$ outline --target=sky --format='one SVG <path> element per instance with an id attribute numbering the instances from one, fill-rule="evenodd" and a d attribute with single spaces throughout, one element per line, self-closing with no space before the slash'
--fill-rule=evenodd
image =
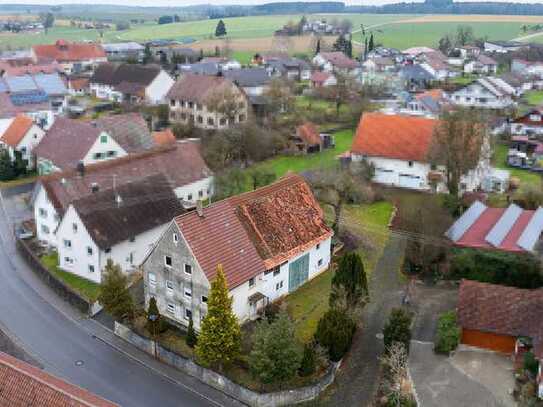
<path id="1" fill-rule="evenodd" d="M 45 0 L 41 1 L 35 0 L 0 0 L 0 4 L 50 4 L 54 5 L 61 4 L 114 4 L 134 6 L 181 6 L 197 4 L 211 4 L 216 5 L 239 4 L 261 4 L 270 2 L 285 1 L 291 0 Z M 397 3 L 402 1 L 409 2 L 409 0 L 342 0 L 349 5 L 380 5 L 390 3 Z M 520 3 L 542 3 L 543 0 L 478 0 L 481 1 L 513 2 Z M 308 2 L 313 0 L 304 0 Z M 413 1 L 418 2 L 423 0 Z"/>

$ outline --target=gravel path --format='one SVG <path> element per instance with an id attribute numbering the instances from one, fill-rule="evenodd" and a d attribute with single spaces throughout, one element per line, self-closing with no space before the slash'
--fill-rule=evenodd
<path id="1" fill-rule="evenodd" d="M 399 306 L 404 293 L 405 283 L 401 278 L 399 271 L 406 243 L 399 237 L 391 236 L 384 251 L 373 272 L 370 282 L 370 291 L 371 301 L 364 310 L 362 319 L 363 325 L 357 332 L 349 355 L 344 361 L 340 372 L 333 386 L 321 399 L 320 404 L 328 406 L 368 406 L 372 404 L 373 398 L 378 385 L 379 356 L 382 352 L 382 340 L 377 337 L 380 333 L 392 307 Z"/>

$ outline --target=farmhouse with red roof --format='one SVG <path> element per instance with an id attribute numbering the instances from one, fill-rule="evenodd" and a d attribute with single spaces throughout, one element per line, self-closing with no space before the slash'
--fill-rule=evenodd
<path id="1" fill-rule="evenodd" d="M 32 46 L 31 51 L 31 56 L 35 64 L 43 64 L 56 62 L 62 65 L 63 69 L 66 74 L 78 73 L 94 69 L 98 64 L 107 62 L 107 56 L 104 50 L 100 44 L 92 43 L 84 43 L 70 42 L 60 39 L 53 44 L 39 45 Z"/>
<path id="2" fill-rule="evenodd" d="M 161 314 L 183 325 L 187 325 L 192 317 L 196 329 L 200 328 L 200 322 L 207 309 L 206 303 L 211 281 L 215 278 L 218 264 L 222 266 L 233 301 L 233 311 L 241 322 L 255 317 L 266 304 L 288 294 L 327 269 L 330 262 L 332 230 L 325 224 L 323 212 L 304 179 L 297 175 L 287 175 L 271 185 L 217 202 L 209 206 L 176 217 L 143 264 L 146 302 L 155 297 Z"/>
<path id="3" fill-rule="evenodd" d="M 430 164 L 429 155 L 433 140 L 434 132 L 438 130 L 440 122 L 436 119 L 403 115 L 391 115 L 377 112 L 363 114 L 358 126 L 351 150 L 351 157 L 353 161 L 365 160 L 374 166 L 375 171 L 373 181 L 377 183 L 419 190 L 427 190 L 446 191 L 444 180 L 444 166 Z M 461 191 L 472 191 L 478 188 L 489 171 L 489 158 L 482 154 L 478 167 L 462 177 L 460 187 Z"/>

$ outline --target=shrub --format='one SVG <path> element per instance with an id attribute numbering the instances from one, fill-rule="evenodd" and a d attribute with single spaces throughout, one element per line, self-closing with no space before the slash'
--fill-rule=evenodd
<path id="1" fill-rule="evenodd" d="M 281 308 L 280 304 L 276 302 L 272 302 L 267 304 L 264 309 L 264 316 L 269 323 L 270 323 L 274 322 L 277 318 L 278 315 L 281 310 Z"/>
<path id="2" fill-rule="evenodd" d="M 190 348 L 194 348 L 196 346 L 197 342 L 197 336 L 193 326 L 193 319 L 191 318 L 190 317 L 188 329 L 186 337 L 186 343 Z"/>
<path id="3" fill-rule="evenodd" d="M 406 311 L 400 308 L 393 309 L 385 326 L 383 332 L 385 349 L 388 353 L 388 350 L 394 342 L 399 342 L 403 344 L 407 353 L 409 353 L 409 348 L 411 337 L 410 327 L 412 319 L 410 314 Z"/>
<path id="4" fill-rule="evenodd" d="M 319 344 L 326 348 L 328 352 L 330 360 L 337 362 L 347 353 L 351 345 L 353 336 L 356 329 L 356 324 L 344 311 L 332 308 L 327 311 L 321 318 L 318 323 L 317 329 L 315 334 L 315 338 Z"/>
<path id="5" fill-rule="evenodd" d="M 528 352 L 524 354 L 523 363 L 523 368 L 532 374 L 533 377 L 537 376 L 539 365 L 539 363 L 532 352 Z"/>
<path id="6" fill-rule="evenodd" d="M 466 249 L 459 249 L 454 252 L 451 259 L 450 268 L 451 278 L 456 279 L 466 278 L 466 279 L 521 288 L 538 288 L 543 286 L 543 277 L 541 273 L 541 266 L 539 260 L 531 254 L 516 254 L 494 251 L 489 251 Z"/>
<path id="7" fill-rule="evenodd" d="M 310 343 L 305 344 L 303 354 L 299 371 L 300 376 L 309 376 L 315 372 L 316 368 L 317 360 L 317 356 L 314 348 L 314 344 Z"/>
<path id="8" fill-rule="evenodd" d="M 440 315 L 437 328 L 437 338 L 435 346 L 435 351 L 441 353 L 448 353 L 456 349 L 460 341 L 461 329 L 457 324 L 457 320 L 455 311 L 449 311 Z"/>

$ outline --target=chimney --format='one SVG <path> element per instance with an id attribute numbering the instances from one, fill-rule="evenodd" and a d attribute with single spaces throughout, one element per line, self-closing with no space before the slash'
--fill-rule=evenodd
<path id="1" fill-rule="evenodd" d="M 98 192 L 99 191 L 99 187 L 98 183 L 94 182 L 91 185 L 91 192 L 94 193 Z"/>
<path id="2" fill-rule="evenodd" d="M 202 200 L 197 200 L 196 205 L 196 209 L 198 216 L 203 218 L 204 217 L 203 208 L 203 204 Z"/>
<path id="3" fill-rule="evenodd" d="M 85 174 L 85 166 L 83 162 L 84 161 L 79 161 L 77 165 L 77 171 L 78 173 L 82 178 Z"/>

